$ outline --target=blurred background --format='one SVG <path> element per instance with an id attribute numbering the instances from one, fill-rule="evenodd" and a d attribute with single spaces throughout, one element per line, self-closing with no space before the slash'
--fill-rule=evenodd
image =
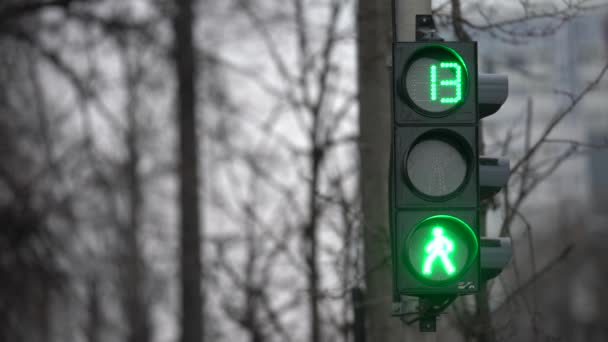
<path id="1" fill-rule="evenodd" d="M 392 291 L 386 209 L 387 167 L 390 111 L 386 57 L 390 52 L 390 0 L 288 0 L 196 0 L 1 0 L 0 9 L 0 341 L 105 342 L 194 341 L 419 341 L 429 337 L 389 316 Z M 478 40 L 480 72 L 507 74 L 509 78 L 509 99 L 498 113 L 483 121 L 484 154 L 509 158 L 514 171 L 508 186 L 488 204 L 487 236 L 513 238 L 514 256 L 505 271 L 488 285 L 487 296 L 460 297 L 438 321 L 437 341 L 608 341 L 608 230 L 608 25 L 608 1 L 581 0 L 537 1 L 434 0 L 432 13 L 445 40 Z M 385 91 L 377 107 L 369 106 L 378 90 Z"/>

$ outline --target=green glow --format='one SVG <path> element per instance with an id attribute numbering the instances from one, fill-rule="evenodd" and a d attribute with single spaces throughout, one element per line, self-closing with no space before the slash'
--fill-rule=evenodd
<path id="1" fill-rule="evenodd" d="M 435 64 L 430 65 L 430 93 L 431 101 L 436 101 L 437 99 L 437 68 Z"/>
<path id="2" fill-rule="evenodd" d="M 442 117 L 447 115 L 465 102 L 470 84 L 467 63 L 457 51 L 442 44 L 428 44 L 414 51 L 404 65 L 398 83 L 398 94 L 409 104 L 414 106 L 421 115 L 433 117 Z"/>
<path id="3" fill-rule="evenodd" d="M 439 99 L 440 103 L 445 104 L 453 104 L 457 103 L 462 100 L 462 67 L 458 63 L 454 62 L 440 62 L 440 68 L 447 69 L 453 69 L 455 77 L 454 79 L 444 80 L 439 81 L 440 86 L 449 87 L 454 87 L 455 92 L 454 97 L 442 97 Z M 437 101 L 437 64 L 430 64 L 430 101 Z"/>
<path id="4" fill-rule="evenodd" d="M 453 104 L 459 102 L 462 98 L 462 68 L 458 63 L 454 62 L 443 62 L 440 64 L 440 68 L 450 68 L 454 70 L 455 75 L 455 79 L 449 80 L 441 80 L 440 83 L 441 86 L 451 86 L 455 87 L 455 96 L 450 98 L 440 98 L 440 102 L 446 104 Z"/>
<path id="5" fill-rule="evenodd" d="M 439 226 L 432 229 L 433 236 L 432 240 L 427 243 L 424 248 L 426 255 L 422 269 L 424 275 L 430 275 L 432 274 L 435 261 L 439 260 L 444 270 L 448 275 L 452 275 L 455 271 L 455 268 L 449 256 L 454 250 L 454 244 L 453 240 L 445 236 L 444 235 L 444 229 Z"/>
<path id="6" fill-rule="evenodd" d="M 448 215 L 434 215 L 426 218 L 417 223 L 405 238 L 402 253 L 403 260 L 406 266 L 419 281 L 432 284 L 453 283 L 457 281 L 470 269 L 479 254 L 479 247 L 477 233 L 464 221 L 454 216 Z"/>

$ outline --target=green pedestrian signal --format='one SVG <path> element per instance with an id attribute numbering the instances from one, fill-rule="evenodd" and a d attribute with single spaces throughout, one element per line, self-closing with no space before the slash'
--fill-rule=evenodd
<path id="1" fill-rule="evenodd" d="M 433 230 L 433 236 L 431 241 L 425 247 L 426 256 L 423 267 L 423 275 L 431 275 L 433 266 L 438 258 L 444 270 L 448 275 L 454 274 L 455 269 L 448 255 L 453 252 L 454 246 L 453 241 L 443 235 L 443 228 L 439 227 L 435 227 Z"/>
<path id="2" fill-rule="evenodd" d="M 454 216 L 446 215 L 435 215 L 418 222 L 404 242 L 404 252 L 403 259 L 406 267 L 411 270 L 413 275 L 421 281 L 428 284 L 450 283 L 456 280 L 469 269 L 479 252 L 478 241 L 474 230 L 462 220 Z"/>

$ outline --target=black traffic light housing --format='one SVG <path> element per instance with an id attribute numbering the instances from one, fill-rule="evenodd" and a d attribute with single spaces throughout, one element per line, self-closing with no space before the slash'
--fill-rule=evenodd
<path id="1" fill-rule="evenodd" d="M 438 36 L 431 15 L 416 15 L 416 42 L 397 42 L 393 44 L 392 77 L 392 119 L 389 182 L 389 201 L 393 279 L 393 313 L 409 323 L 419 320 L 421 331 L 435 331 L 435 318 L 458 296 L 477 292 L 482 282 L 498 275 L 508 262 L 512 253 L 510 240 L 506 238 L 495 239 L 481 238 L 479 231 L 480 200 L 489 198 L 506 185 L 510 173 L 508 159 L 482 157 L 479 152 L 479 120 L 498 111 L 508 96 L 508 81 L 506 76 L 477 74 L 477 46 L 475 42 L 445 42 Z M 404 296 L 418 296 L 417 318 L 407 321 L 406 316 L 412 313 Z"/>
<path id="2" fill-rule="evenodd" d="M 393 272 L 395 296 L 408 295 L 461 295 L 475 293 L 479 287 L 480 275 L 479 248 L 479 217 L 478 124 L 479 120 L 477 90 L 477 47 L 475 42 L 432 42 L 395 43 L 393 47 L 393 131 L 391 164 L 392 184 L 390 189 L 391 203 Z M 446 276 L 441 269 L 441 258 L 436 257 L 432 267 L 445 279 L 439 282 L 431 280 L 439 276 L 423 274 L 411 266 L 416 262 L 420 265 L 426 260 L 416 254 L 432 255 L 423 250 L 430 240 L 412 245 L 411 238 L 417 230 L 417 225 L 426 219 L 438 215 L 443 215 L 459 219 L 469 227 L 475 238 L 474 250 L 468 250 L 463 272 L 454 272 L 454 277 Z M 451 168 L 448 161 L 432 160 L 433 148 L 445 150 L 444 155 L 449 159 L 451 154 L 459 154 L 452 174 L 459 173 L 455 180 L 446 170 L 435 170 L 442 167 Z M 461 99 L 443 105 L 439 103 L 440 99 L 454 100 L 458 93 Z M 456 228 L 450 238 L 446 229 L 446 237 L 454 241 L 459 234 Z M 459 62 L 460 70 L 453 71 L 448 68 Z M 456 79 L 460 80 L 459 90 L 453 85 Z M 449 65 L 444 70 L 436 71 L 444 64 Z M 461 233 L 465 234 L 470 230 L 462 228 Z M 467 245 L 461 243 L 456 250 Z M 412 248 L 418 249 L 415 253 L 410 252 Z M 429 239 L 434 239 L 429 231 Z M 428 172 L 423 168 L 429 166 Z M 437 177 L 431 174 L 436 171 Z"/>

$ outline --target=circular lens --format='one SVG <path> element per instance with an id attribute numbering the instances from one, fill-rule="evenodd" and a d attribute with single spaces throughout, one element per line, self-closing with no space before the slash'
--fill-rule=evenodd
<path id="1" fill-rule="evenodd" d="M 405 83 L 406 96 L 413 104 L 424 112 L 432 114 L 439 114 L 444 113 L 460 105 L 464 100 L 467 91 L 468 77 L 466 66 L 459 55 L 453 50 L 440 46 L 430 46 L 422 49 L 412 57 L 404 70 L 405 75 L 402 79 Z"/>
<path id="2" fill-rule="evenodd" d="M 425 139 L 414 145 L 409 152 L 405 161 L 406 174 L 412 186 L 418 191 L 426 196 L 435 197 L 441 197 L 449 195 L 456 191 L 465 181 L 467 173 L 467 163 L 465 157 L 458 148 L 449 142 L 444 140 L 430 138 Z"/>
<path id="3" fill-rule="evenodd" d="M 475 233 L 465 222 L 455 217 L 446 215 L 436 215 L 419 222 L 406 240 L 405 257 L 407 263 L 421 279 L 432 282 L 444 282 L 457 279 L 461 275 L 469 268 L 478 251 L 478 245 Z"/>

